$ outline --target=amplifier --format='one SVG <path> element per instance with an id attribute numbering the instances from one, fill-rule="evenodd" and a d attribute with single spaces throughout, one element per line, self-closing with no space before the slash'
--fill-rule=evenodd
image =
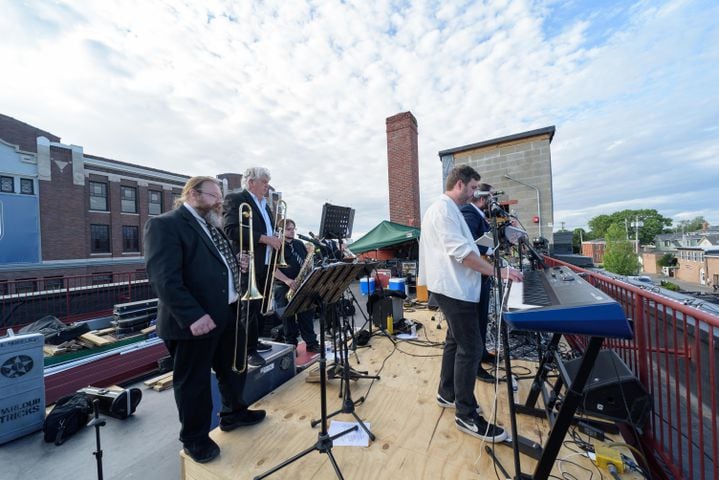
<path id="1" fill-rule="evenodd" d="M 403 301 L 401 298 L 393 297 L 383 297 L 385 298 L 380 298 L 373 303 L 370 316 L 374 325 L 382 329 L 387 329 L 387 319 L 389 315 L 392 315 L 393 321 L 395 323 L 400 321 L 403 317 Z"/>
<path id="2" fill-rule="evenodd" d="M 583 391 L 584 398 L 580 404 L 579 410 L 587 414 L 623 423 L 627 423 L 639 428 L 643 427 L 652 409 L 651 398 L 644 387 L 615 352 L 611 350 L 602 350 L 599 354 Z M 563 363 L 569 376 L 573 381 L 582 359 L 576 359 Z"/>

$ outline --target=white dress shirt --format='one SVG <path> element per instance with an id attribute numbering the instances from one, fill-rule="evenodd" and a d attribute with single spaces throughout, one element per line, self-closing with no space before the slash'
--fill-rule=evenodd
<path id="1" fill-rule="evenodd" d="M 462 264 L 463 260 L 473 252 L 479 256 L 479 251 L 473 240 L 471 233 L 458 206 L 449 196 L 443 194 L 427 210 L 422 219 L 422 230 L 420 238 L 418 284 L 427 286 L 428 290 L 459 300 L 474 302 L 479 302 L 481 290 L 481 274 Z"/>

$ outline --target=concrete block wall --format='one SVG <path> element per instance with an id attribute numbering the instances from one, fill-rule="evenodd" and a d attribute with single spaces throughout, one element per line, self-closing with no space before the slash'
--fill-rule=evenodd
<path id="1" fill-rule="evenodd" d="M 504 177 L 504 174 L 524 183 L 538 188 L 540 193 L 541 223 L 541 235 L 553 244 L 553 196 L 550 145 L 550 137 L 546 134 L 539 136 L 510 142 L 484 146 L 476 149 L 454 153 L 454 165 L 468 164 L 477 170 L 482 177 L 482 182 L 491 184 L 494 188 L 506 192 L 499 200 L 517 200 L 517 204 L 510 206 L 510 211 L 516 214 L 532 239 L 540 236 L 540 225 L 533 222 L 533 217 L 538 216 L 537 190 Z"/>

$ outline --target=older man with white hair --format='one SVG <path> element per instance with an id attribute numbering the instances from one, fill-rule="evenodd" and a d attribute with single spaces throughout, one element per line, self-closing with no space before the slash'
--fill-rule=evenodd
<path id="1" fill-rule="evenodd" d="M 267 196 L 269 191 L 270 171 L 263 167 L 254 167 L 247 169 L 243 177 L 244 190 L 240 192 L 226 195 L 223 207 L 224 225 L 224 231 L 231 240 L 235 253 L 239 253 L 239 239 L 242 234 L 243 246 L 248 249 L 251 242 L 254 249 L 254 265 L 257 284 L 261 286 L 265 284 L 272 249 L 279 250 L 282 242 L 274 233 L 275 229 L 273 216 L 267 201 Z M 264 358 L 257 353 L 271 350 L 271 345 L 259 341 L 259 333 L 262 329 L 261 300 L 251 300 L 242 308 L 249 308 L 248 343 L 248 361 L 250 365 L 261 366 L 265 364 Z M 252 238 L 250 238 L 249 218 L 239 218 L 239 207 L 243 203 L 250 205 L 252 212 Z"/>

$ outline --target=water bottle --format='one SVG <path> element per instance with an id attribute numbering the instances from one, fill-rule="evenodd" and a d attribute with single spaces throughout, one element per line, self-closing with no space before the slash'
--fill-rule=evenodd
<path id="1" fill-rule="evenodd" d="M 415 322 L 412 322 L 411 325 L 411 336 L 414 338 L 416 338 L 416 326 Z"/>

